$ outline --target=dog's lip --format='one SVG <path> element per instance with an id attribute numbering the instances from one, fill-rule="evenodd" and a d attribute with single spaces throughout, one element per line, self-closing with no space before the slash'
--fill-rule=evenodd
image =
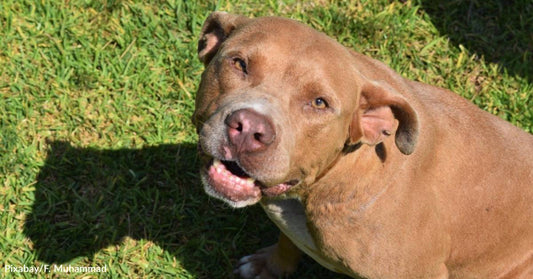
<path id="1" fill-rule="evenodd" d="M 254 180 L 248 177 L 235 175 L 219 160 L 212 160 L 211 164 L 207 168 L 204 174 L 206 178 L 207 186 L 209 187 L 217 193 L 217 197 L 235 202 L 250 201 L 258 201 L 261 197 L 261 189 L 255 185 Z"/>
<path id="2" fill-rule="evenodd" d="M 205 173 L 208 177 L 209 186 L 225 198 L 234 201 L 239 201 L 249 199 L 259 199 L 261 194 L 270 197 L 274 197 L 284 193 L 300 182 L 296 179 L 272 186 L 267 186 L 251 176 L 234 161 L 225 161 L 214 158 L 207 164 Z"/>

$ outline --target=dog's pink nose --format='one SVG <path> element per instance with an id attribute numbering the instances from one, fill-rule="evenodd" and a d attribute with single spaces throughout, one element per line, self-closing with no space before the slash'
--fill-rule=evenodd
<path id="1" fill-rule="evenodd" d="M 227 117 L 225 121 L 228 128 L 227 129 L 230 142 L 235 148 L 238 153 L 245 152 L 255 152 L 263 150 L 274 141 L 276 134 L 272 124 L 269 118 L 251 109 L 242 109 L 234 112 Z"/>

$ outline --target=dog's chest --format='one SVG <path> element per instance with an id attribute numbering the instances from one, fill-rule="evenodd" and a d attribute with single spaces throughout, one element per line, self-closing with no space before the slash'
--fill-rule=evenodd
<path id="1" fill-rule="evenodd" d="M 303 205 L 296 199 L 281 199 L 279 200 L 274 200 L 264 201 L 261 203 L 268 216 L 291 241 L 302 251 L 319 263 L 329 269 L 338 272 L 342 272 L 332 261 L 326 258 L 320 253 L 320 249 L 316 246 L 315 242 L 307 227 L 307 219 Z"/>

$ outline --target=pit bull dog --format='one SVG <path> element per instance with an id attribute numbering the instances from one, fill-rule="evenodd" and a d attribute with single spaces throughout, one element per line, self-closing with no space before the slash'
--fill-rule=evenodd
<path id="1" fill-rule="evenodd" d="M 251 18 L 215 11 L 204 22 L 198 46 L 198 56 L 205 66 L 197 94 L 193 120 L 199 135 L 199 149 L 205 165 L 200 171 L 206 193 L 236 208 L 259 203 L 281 231 L 278 243 L 241 259 L 235 273 L 244 278 L 277 278 L 293 272 L 303 251 L 328 269 L 354 277 L 385 278 L 533 278 L 533 136 L 482 110 L 450 91 L 405 79 L 382 63 L 346 48 L 324 34 L 293 20 L 275 17 Z"/>

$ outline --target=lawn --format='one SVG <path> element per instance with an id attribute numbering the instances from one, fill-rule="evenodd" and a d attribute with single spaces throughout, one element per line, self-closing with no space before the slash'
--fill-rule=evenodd
<path id="1" fill-rule="evenodd" d="M 302 21 L 334 37 L 343 44 L 385 62 L 406 77 L 448 88 L 469 99 L 477 105 L 531 133 L 533 128 L 533 3 L 529 0 L 518 0 L 503 4 L 499 1 L 394 1 L 390 0 L 310 1 L 166 1 L 90 0 L 53 1 L 5 0 L 0 3 L 0 221 L 0 277 L 35 278 L 35 273 L 18 272 L 12 268 L 44 268 L 36 276 L 42 278 L 70 277 L 81 278 L 231 278 L 232 267 L 240 257 L 275 241 L 277 231 L 258 206 L 236 210 L 205 196 L 198 180 L 195 131 L 189 120 L 194 108 L 194 96 L 203 67 L 196 57 L 196 41 L 203 21 L 212 10 L 222 10 L 254 16 L 279 15 Z M 341 278 L 306 258 L 295 278 Z M 74 269 L 80 267 L 101 267 L 107 272 Z M 67 273 L 54 268 L 73 268 Z"/>

